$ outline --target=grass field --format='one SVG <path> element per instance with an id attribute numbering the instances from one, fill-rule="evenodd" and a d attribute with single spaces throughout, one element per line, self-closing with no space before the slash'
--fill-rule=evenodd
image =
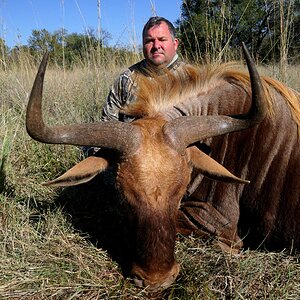
<path id="1" fill-rule="evenodd" d="M 186 237 L 178 236 L 176 247 L 176 255 L 181 267 L 181 273 L 176 283 L 163 292 L 151 294 L 144 290 L 135 288 L 129 280 L 123 277 L 117 254 L 111 252 L 111 245 L 106 241 L 121 236 L 119 217 L 114 208 L 115 202 L 110 199 L 101 199 L 101 191 L 86 199 L 82 188 L 67 190 L 54 190 L 41 186 L 42 182 L 55 177 L 72 166 L 83 157 L 80 149 L 70 146 L 46 145 L 38 143 L 30 139 L 25 130 L 25 113 L 28 97 L 37 68 L 34 64 L 25 63 L 0 72 L 0 112 L 1 116 L 0 139 L 0 299 L 187 299 L 300 299 L 300 255 L 290 256 L 285 252 L 275 253 L 245 250 L 238 256 L 231 256 L 222 252 L 210 242 L 204 242 L 192 236 Z M 44 94 L 44 110 L 47 121 L 51 124 L 61 124 L 99 121 L 102 104 L 113 80 L 123 68 L 107 63 L 94 67 L 79 66 L 67 71 L 57 67 L 50 68 L 47 72 Z M 289 85 L 299 91 L 300 66 L 290 66 L 286 77 Z M 260 67 L 260 73 L 279 77 L 276 67 Z M 106 179 L 102 178 L 94 184 L 101 184 L 105 186 Z"/>

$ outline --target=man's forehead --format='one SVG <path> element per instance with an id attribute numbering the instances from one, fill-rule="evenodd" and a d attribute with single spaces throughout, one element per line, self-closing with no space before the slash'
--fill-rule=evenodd
<path id="1" fill-rule="evenodd" d="M 145 33 L 145 38 L 150 37 L 154 36 L 153 35 L 157 36 L 158 35 L 162 37 L 165 36 L 169 36 L 170 34 L 170 33 L 169 29 L 167 25 L 163 23 L 159 23 L 161 24 L 156 24 L 148 29 Z"/>

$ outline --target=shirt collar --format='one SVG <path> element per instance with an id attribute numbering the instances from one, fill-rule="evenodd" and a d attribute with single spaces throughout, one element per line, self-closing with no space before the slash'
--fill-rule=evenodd
<path id="1" fill-rule="evenodd" d="M 166 68 L 170 68 L 173 64 L 178 58 L 178 54 L 176 52 L 175 55 L 172 60 L 166 67 Z"/>

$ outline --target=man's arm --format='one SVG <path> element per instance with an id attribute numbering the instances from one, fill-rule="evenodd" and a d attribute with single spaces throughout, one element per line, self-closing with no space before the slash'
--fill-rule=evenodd
<path id="1" fill-rule="evenodd" d="M 110 90 L 102 109 L 101 121 L 106 121 L 117 120 L 124 121 L 124 118 L 121 118 L 120 113 L 121 108 L 126 105 L 133 101 L 134 97 L 132 92 L 133 82 L 131 76 L 131 71 L 127 70 L 118 77 L 113 84 Z M 95 155 L 100 148 L 98 147 L 83 147 L 84 157 Z"/>
<path id="2" fill-rule="evenodd" d="M 101 121 L 117 120 L 121 120 L 119 113 L 121 108 L 133 101 L 134 97 L 132 89 L 133 87 L 133 81 L 131 77 L 132 75 L 130 70 L 127 70 L 118 77 L 115 81 L 102 108 L 102 114 Z"/>

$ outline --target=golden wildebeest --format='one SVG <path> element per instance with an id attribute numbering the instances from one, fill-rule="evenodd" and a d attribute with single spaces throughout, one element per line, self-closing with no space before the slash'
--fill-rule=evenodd
<path id="1" fill-rule="evenodd" d="M 130 208 L 131 228 L 135 238 L 131 274 L 137 286 L 147 286 L 152 290 L 168 287 L 176 278 L 180 270 L 174 252 L 176 232 L 187 234 L 194 232 L 200 235 L 215 235 L 223 248 L 239 249 L 244 246 L 257 246 L 263 243 L 269 249 L 300 247 L 300 143 L 298 126 L 300 122 L 299 94 L 271 78 L 259 76 L 247 49 L 243 46 L 244 53 L 250 75 L 233 69 L 226 64 L 213 68 L 206 67 L 200 68 L 188 65 L 178 73 L 152 77 L 140 76 L 136 100 L 125 109 L 126 114 L 134 116 L 135 120 L 130 123 L 115 121 L 50 127 L 44 124 L 41 105 L 44 76 L 47 62 L 47 54 L 43 59 L 34 83 L 28 104 L 26 122 L 28 133 L 33 139 L 45 143 L 103 147 L 110 150 L 102 157 L 90 156 L 55 180 L 48 182 L 49 186 L 70 186 L 89 181 L 112 164 L 116 166 L 116 187 Z M 112 151 L 118 155 L 109 156 Z"/>

